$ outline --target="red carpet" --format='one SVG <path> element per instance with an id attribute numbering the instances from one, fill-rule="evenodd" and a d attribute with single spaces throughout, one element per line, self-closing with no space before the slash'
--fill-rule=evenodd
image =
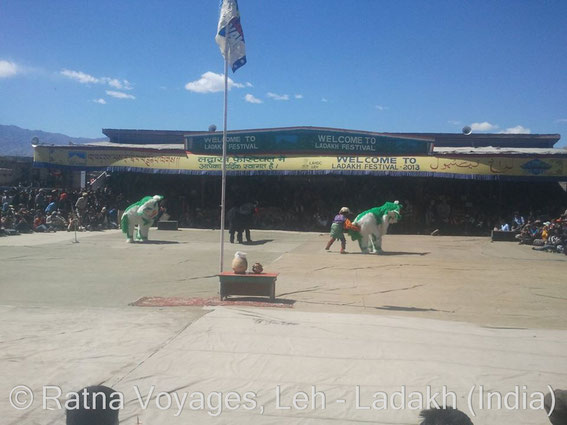
<path id="1" fill-rule="evenodd" d="M 129 305 L 141 307 L 171 307 L 194 306 L 241 306 L 264 307 L 293 308 L 294 300 L 278 299 L 274 302 L 264 301 L 258 298 L 243 297 L 222 301 L 218 297 L 206 298 L 158 297 L 142 297 Z"/>

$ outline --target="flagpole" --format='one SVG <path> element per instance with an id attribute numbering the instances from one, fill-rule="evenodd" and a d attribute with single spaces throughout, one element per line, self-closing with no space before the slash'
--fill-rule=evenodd
<path id="1" fill-rule="evenodd" d="M 222 153 L 222 160 L 221 205 L 220 254 L 219 274 L 223 272 L 224 252 L 224 241 L 225 219 L 225 209 L 226 181 L 226 168 L 227 134 L 227 115 L 228 93 L 228 40 L 225 40 L 225 52 L 224 56 L 225 60 L 224 75 L 224 125 L 223 130 Z"/>
<path id="2" fill-rule="evenodd" d="M 224 75 L 224 123 L 222 145 L 222 171 L 221 194 L 221 214 L 220 249 L 219 273 L 223 273 L 224 251 L 224 239 L 226 199 L 226 167 L 227 145 L 227 119 L 228 97 L 228 73 L 229 61 L 233 71 L 235 71 L 246 63 L 246 58 L 243 32 L 240 22 L 237 0 L 221 0 L 220 16 L 215 39 L 220 48 L 225 60 Z"/>

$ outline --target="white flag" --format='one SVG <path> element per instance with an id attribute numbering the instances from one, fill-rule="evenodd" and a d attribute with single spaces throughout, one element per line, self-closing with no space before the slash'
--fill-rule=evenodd
<path id="1" fill-rule="evenodd" d="M 227 47 L 227 57 L 225 57 L 233 72 L 235 71 L 246 63 L 245 43 L 238 9 L 237 0 L 222 0 L 217 32 L 215 39 L 224 57 L 225 55 L 225 47 Z"/>

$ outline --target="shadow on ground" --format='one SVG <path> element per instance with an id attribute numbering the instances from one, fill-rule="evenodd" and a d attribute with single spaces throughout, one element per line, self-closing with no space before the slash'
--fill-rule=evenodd
<path id="1" fill-rule="evenodd" d="M 254 303 L 258 302 L 260 303 L 279 304 L 289 306 L 293 306 L 297 300 L 280 298 L 275 298 L 274 301 L 267 301 L 266 297 L 233 296 L 229 296 L 225 298 L 224 302 L 233 302 L 236 304 L 243 302 L 250 302 Z"/>
<path id="2" fill-rule="evenodd" d="M 368 254 L 360 252 L 348 252 L 348 255 L 366 255 L 387 256 L 392 256 L 399 255 L 397 256 L 410 255 L 415 255 L 424 256 L 430 254 L 430 252 L 417 252 L 395 251 L 385 251 L 380 254 Z"/>
<path id="3" fill-rule="evenodd" d="M 173 241 L 157 240 L 148 240 L 140 244 L 153 244 L 158 245 L 175 244 L 186 243 L 184 242 Z"/>
<path id="4" fill-rule="evenodd" d="M 251 246 L 258 245 L 262 245 L 273 241 L 273 239 L 262 239 L 264 240 L 259 240 L 244 242 L 239 243 L 237 244 L 246 245 L 253 245 Z"/>
<path id="5" fill-rule="evenodd" d="M 452 313 L 451 311 L 434 309 L 432 308 L 407 307 L 403 306 L 381 306 L 379 307 L 373 307 L 376 309 L 381 310 L 394 311 L 417 312 L 441 312 Z"/>

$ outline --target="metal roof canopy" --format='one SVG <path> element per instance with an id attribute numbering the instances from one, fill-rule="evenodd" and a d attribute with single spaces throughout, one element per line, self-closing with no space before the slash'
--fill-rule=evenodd
<path id="1" fill-rule="evenodd" d="M 552 148 L 562 137 L 558 134 L 510 134 L 474 133 L 467 135 L 460 133 L 403 133 L 383 132 L 378 134 L 395 137 L 418 138 L 432 140 L 435 147 L 484 147 L 488 146 L 514 148 Z M 136 144 L 140 145 L 151 144 L 183 144 L 186 135 L 207 133 L 205 131 L 155 130 L 127 129 L 103 129 L 102 132 L 109 138 L 111 143 L 122 144 Z M 283 127 L 276 130 L 295 129 L 316 129 L 322 127 Z M 359 133 L 368 133 L 370 132 L 326 128 L 330 131 L 347 131 Z M 242 132 L 275 130 L 277 129 L 254 129 L 252 130 L 237 130 Z"/>

